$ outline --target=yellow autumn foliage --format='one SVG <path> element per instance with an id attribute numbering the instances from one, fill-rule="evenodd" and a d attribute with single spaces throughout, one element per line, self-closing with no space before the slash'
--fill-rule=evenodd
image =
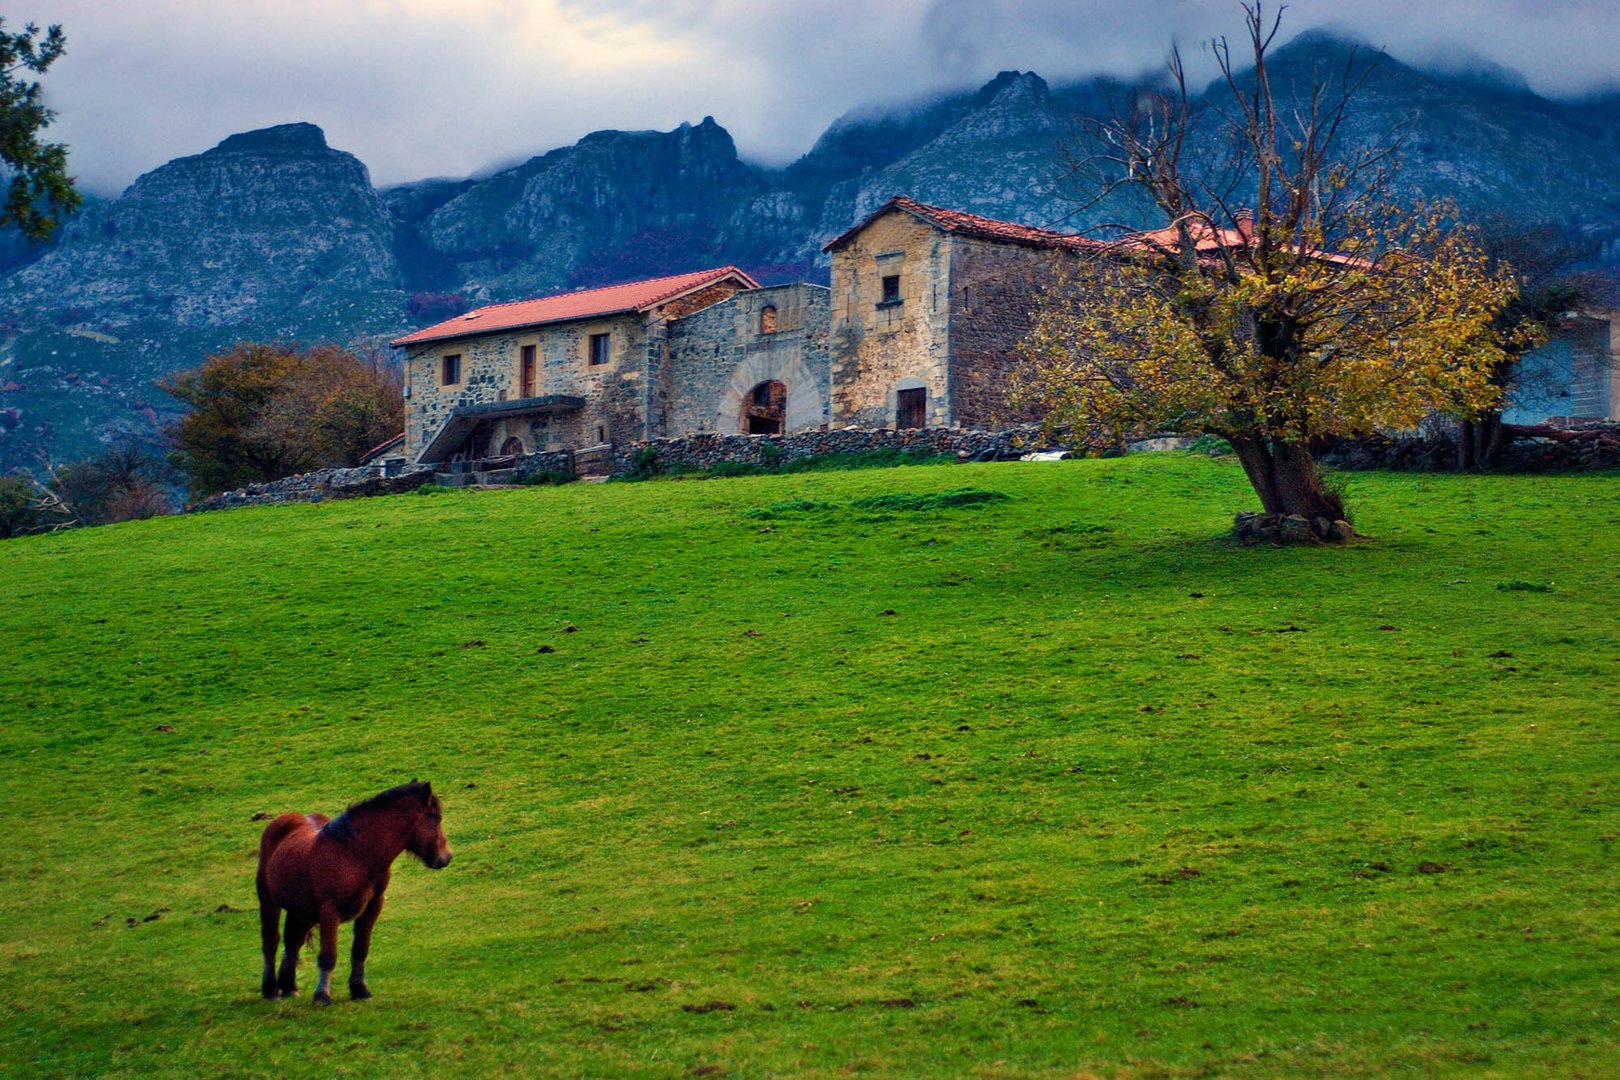
<path id="1" fill-rule="evenodd" d="M 1031 362 L 1020 387 L 1025 400 L 1042 405 L 1052 422 L 1116 431 L 1171 430 L 1302 443 L 1320 437 L 1409 428 L 1434 411 L 1470 415 L 1494 406 L 1499 392 L 1490 375 L 1505 353 L 1491 321 L 1516 288 L 1507 268 L 1492 269 L 1471 230 L 1457 225 L 1449 206 L 1345 221 L 1328 252 L 1322 235 L 1284 234 L 1267 215 L 1243 232 L 1197 218 L 1179 223 L 1177 239 L 1149 243 L 1138 237 L 1078 254 L 1046 292 L 1024 352 Z"/>

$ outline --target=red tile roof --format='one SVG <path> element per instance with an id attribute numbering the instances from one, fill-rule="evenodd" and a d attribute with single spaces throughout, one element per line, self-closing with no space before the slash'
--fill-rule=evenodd
<path id="1" fill-rule="evenodd" d="M 1196 250 L 1202 252 L 1219 250 L 1224 248 L 1239 249 L 1247 247 L 1250 241 L 1237 229 L 1212 228 L 1203 222 L 1194 222 L 1189 226 Z M 1115 246 L 1152 249 L 1163 251 L 1173 251 L 1179 249 L 1180 239 L 1177 227 L 1173 225 L 1156 230 L 1129 233 L 1114 242 Z"/>
<path id="2" fill-rule="evenodd" d="M 953 234 L 1038 247 L 1101 252 L 1118 251 L 1149 251 L 1171 255 L 1179 244 L 1179 235 L 1174 225 L 1156 230 L 1127 233 L 1113 240 L 1103 240 L 1011 223 L 920 203 L 906 196 L 897 196 L 822 248 L 828 252 L 842 245 L 879 216 L 891 210 L 902 210 Z M 1248 223 L 1252 218 L 1245 212 L 1239 214 L 1239 228 L 1217 228 L 1195 221 L 1192 228 L 1196 251 L 1212 257 L 1222 249 L 1236 250 L 1250 247 L 1253 241 Z M 1354 257 L 1313 249 L 1304 252 L 1307 256 L 1327 262 L 1364 267 L 1371 264 Z"/>
<path id="3" fill-rule="evenodd" d="M 732 277 L 747 288 L 760 288 L 759 283 L 734 265 L 682 274 L 482 307 L 393 340 L 390 345 L 399 346 L 628 312 L 643 312 L 681 296 Z"/>
<path id="4" fill-rule="evenodd" d="M 879 216 L 891 210 L 901 210 L 953 234 L 1038 247 L 1077 249 L 1098 247 L 1100 242 L 1082 236 L 992 219 L 961 211 L 931 206 L 902 195 L 892 198 L 856 225 L 823 246 L 823 251 L 831 251 L 841 246 Z"/>
<path id="5" fill-rule="evenodd" d="M 1238 251 L 1255 246 L 1251 212 L 1239 211 L 1236 228 L 1215 227 L 1206 222 L 1195 220 L 1188 223 L 1201 262 L 1210 262 L 1221 250 Z M 1156 230 L 1128 233 L 1105 246 L 1116 250 L 1147 251 L 1171 256 L 1179 249 L 1180 239 L 1176 226 L 1172 225 Z M 1293 249 L 1306 258 L 1332 264 L 1361 268 L 1371 268 L 1374 264 L 1366 259 L 1310 247 Z"/>

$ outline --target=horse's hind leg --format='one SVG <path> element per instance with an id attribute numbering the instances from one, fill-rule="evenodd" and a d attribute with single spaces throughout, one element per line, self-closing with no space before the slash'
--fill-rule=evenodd
<path id="1" fill-rule="evenodd" d="M 278 998 L 280 993 L 275 974 L 276 953 L 279 943 L 278 921 L 280 912 L 266 891 L 260 888 L 260 903 L 261 933 L 264 963 L 261 991 L 265 998 Z"/>
<path id="2" fill-rule="evenodd" d="M 299 951 L 308 938 L 313 924 L 297 918 L 289 911 L 286 917 L 283 936 L 284 948 L 283 957 L 279 972 L 278 985 L 281 996 L 288 997 L 295 996 L 297 992 L 296 971 Z"/>

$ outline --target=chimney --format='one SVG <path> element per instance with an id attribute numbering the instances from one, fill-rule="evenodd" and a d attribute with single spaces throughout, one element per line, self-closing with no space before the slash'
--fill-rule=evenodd
<path id="1" fill-rule="evenodd" d="M 1252 210 L 1241 210 L 1236 213 L 1234 219 L 1236 229 L 1241 238 L 1246 242 L 1252 241 L 1254 233 L 1254 218 Z"/>

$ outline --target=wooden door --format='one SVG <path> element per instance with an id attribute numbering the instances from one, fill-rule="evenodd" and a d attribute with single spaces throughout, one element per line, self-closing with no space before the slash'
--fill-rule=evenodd
<path id="1" fill-rule="evenodd" d="M 925 427 L 926 418 L 926 388 L 901 389 L 897 393 L 897 408 L 896 427 L 900 429 L 913 429 Z"/>
<path id="2" fill-rule="evenodd" d="M 530 398 L 536 396 L 536 345 L 526 345 L 521 347 L 520 376 L 520 398 Z"/>

